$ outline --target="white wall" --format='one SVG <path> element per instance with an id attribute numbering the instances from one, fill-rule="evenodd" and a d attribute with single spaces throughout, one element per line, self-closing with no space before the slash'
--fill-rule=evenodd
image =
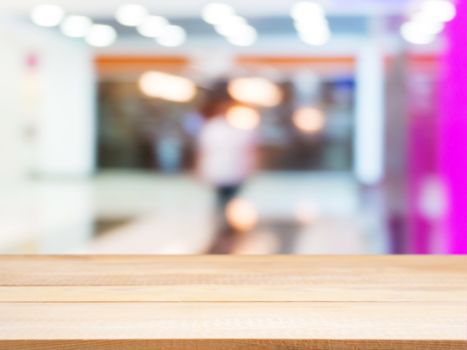
<path id="1" fill-rule="evenodd" d="M 49 175 L 70 175 L 74 176 L 87 175 L 94 171 L 95 163 L 95 107 L 93 62 L 91 53 L 86 46 L 64 40 L 60 37 L 46 41 L 38 54 L 39 58 L 40 76 L 43 92 L 43 104 L 40 114 L 40 118 L 37 171 L 42 174 Z"/>
<path id="2" fill-rule="evenodd" d="M 56 176 L 81 176 L 91 174 L 95 168 L 95 81 L 92 52 L 84 44 L 70 40 L 56 33 L 0 17 L 0 104 L 0 177 L 11 176 L 21 177 L 31 173 Z M 34 92 L 37 96 L 33 99 L 27 85 L 28 73 L 26 62 L 28 55 L 36 56 L 38 61 L 35 75 L 37 87 Z M 25 135 L 27 130 L 32 131 L 34 136 L 28 140 Z"/>
<path id="3" fill-rule="evenodd" d="M 0 31 L 0 179 L 14 179 L 22 177 L 26 171 L 25 148 L 23 141 L 24 126 L 22 122 L 20 99 L 21 59 L 21 53 L 19 45 L 7 33 Z"/>

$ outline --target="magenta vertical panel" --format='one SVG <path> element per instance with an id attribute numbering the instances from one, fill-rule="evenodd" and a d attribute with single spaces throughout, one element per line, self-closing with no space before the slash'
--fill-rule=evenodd
<path id="1" fill-rule="evenodd" d="M 448 26 L 446 31 L 447 47 L 442 63 L 442 71 L 440 91 L 441 95 L 440 122 L 439 128 L 440 132 L 439 154 L 440 160 L 440 173 L 445 185 L 448 202 L 448 206 L 444 226 L 447 242 L 447 252 L 454 254 L 467 253 L 467 0 L 458 0 L 457 7 L 457 16 Z"/>
<path id="2" fill-rule="evenodd" d="M 408 182 L 409 204 L 408 208 L 409 226 L 408 253 L 415 254 L 426 254 L 430 253 L 430 241 L 432 226 L 431 222 L 420 213 L 420 207 L 419 203 L 422 192 L 423 180 L 430 174 L 432 174 L 435 158 L 431 152 L 432 142 L 431 144 L 433 131 L 430 127 L 427 117 L 418 117 L 409 121 L 409 132 L 408 147 L 409 153 L 408 172 Z"/>
<path id="3" fill-rule="evenodd" d="M 436 153 L 436 127 L 435 122 L 438 108 L 436 83 L 434 79 L 435 71 L 434 63 L 427 65 L 413 56 L 409 66 L 408 92 L 409 99 L 407 127 L 408 131 L 407 148 L 408 155 L 407 159 L 408 201 L 408 253 L 419 254 L 426 254 L 431 253 L 431 241 L 433 236 L 434 224 L 432 220 L 422 213 L 421 204 L 424 184 L 436 171 L 437 158 Z"/>

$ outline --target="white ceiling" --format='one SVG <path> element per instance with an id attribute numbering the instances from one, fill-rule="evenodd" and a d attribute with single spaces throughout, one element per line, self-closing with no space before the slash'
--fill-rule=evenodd
<path id="1" fill-rule="evenodd" d="M 25 14 L 37 4 L 46 3 L 54 3 L 62 5 L 68 13 L 76 13 L 89 15 L 95 17 L 111 17 L 115 11 L 119 4 L 126 2 L 125 0 L 12 0 L 0 0 L 0 10 L 7 11 L 19 14 Z M 360 14 L 364 15 L 375 14 L 395 14 L 403 12 L 407 7 L 411 0 L 321 0 L 331 14 Z M 234 5 L 240 15 L 256 17 L 261 17 L 286 15 L 293 4 L 297 0 L 225 0 L 223 1 Z M 144 4 L 155 13 L 171 17 L 198 17 L 204 4 L 211 0 L 127 0 Z"/>

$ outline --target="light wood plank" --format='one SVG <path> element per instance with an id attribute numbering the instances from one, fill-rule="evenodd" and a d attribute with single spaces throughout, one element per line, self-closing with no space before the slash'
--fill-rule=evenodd
<path id="1" fill-rule="evenodd" d="M 466 340 L 467 320 L 467 304 L 449 303 L 352 303 L 346 302 L 332 303 L 181 303 L 46 303 L 18 304 L 12 303 L 0 304 L 0 339 L 54 340 L 79 339 L 87 340 L 126 339 L 322 339 L 423 340 Z"/>
<path id="2" fill-rule="evenodd" d="M 226 257 L 107 257 L 99 258 L 87 257 L 16 258 L 0 261 L 0 301 L 197 301 L 398 301 L 467 301 L 467 278 L 466 257 L 401 257 L 396 259 L 388 257 L 239 257 L 232 258 Z"/>
<path id="3" fill-rule="evenodd" d="M 399 290 L 397 286 L 386 287 L 382 285 L 376 286 L 369 284 L 354 285 L 347 288 L 345 298 L 342 297 L 343 292 L 339 285 L 328 282 L 323 285 L 319 283 L 298 287 L 294 284 L 277 286 L 260 285 L 255 283 L 234 286 L 230 285 L 193 284 L 188 287 L 186 285 L 130 286 L 62 286 L 0 287 L 0 300 L 4 302 L 165 302 L 236 302 L 249 302 L 253 301 L 266 302 L 324 302 L 344 300 L 358 302 L 371 301 L 375 302 L 394 301 L 401 302 L 408 301 L 443 302 L 441 301 L 462 302 L 467 300 L 465 288 L 454 288 L 449 291 L 440 289 L 434 286 L 414 287 L 402 286 Z"/>

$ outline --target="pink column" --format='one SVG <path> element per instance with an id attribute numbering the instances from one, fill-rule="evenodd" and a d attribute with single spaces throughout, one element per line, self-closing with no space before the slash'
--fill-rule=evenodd
<path id="1" fill-rule="evenodd" d="M 440 160 L 440 173 L 445 186 L 448 203 L 448 208 L 444 224 L 444 231 L 446 235 L 448 253 L 457 254 L 467 253 L 467 0 L 458 0 L 457 17 L 447 26 L 446 35 L 448 46 L 442 62 L 440 120 L 439 128 L 440 132 L 439 154 Z"/>

